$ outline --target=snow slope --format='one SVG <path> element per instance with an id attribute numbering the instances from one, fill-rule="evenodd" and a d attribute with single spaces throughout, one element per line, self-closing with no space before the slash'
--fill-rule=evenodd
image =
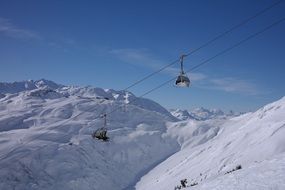
<path id="1" fill-rule="evenodd" d="M 249 113 L 241 116 L 230 119 L 223 123 L 216 120 L 210 120 L 202 122 L 188 121 L 177 123 L 172 123 L 168 129 L 168 133 L 177 138 L 181 145 L 182 149 L 157 166 L 146 175 L 142 177 L 135 187 L 139 190 L 142 189 L 153 189 L 160 190 L 171 189 L 180 184 L 180 180 L 184 179 L 188 179 L 188 185 L 198 182 L 194 189 L 284 189 L 285 183 L 285 164 L 284 160 L 285 152 L 285 97 L 278 101 L 268 105 L 253 113 Z M 225 175 L 225 173 L 233 169 L 240 164 L 243 169 Z"/>
<path id="2" fill-rule="evenodd" d="M 262 161 L 252 163 L 249 167 L 233 172 L 229 174 L 220 176 L 216 178 L 207 180 L 199 186 L 189 187 L 186 189 L 206 190 L 210 189 L 223 190 L 225 189 L 230 190 L 242 189 L 243 190 L 285 190 L 285 185 L 284 181 L 285 177 L 285 155 L 284 153 Z"/>
<path id="3" fill-rule="evenodd" d="M 101 189 L 110 190 L 132 187 L 141 175 L 179 149 L 178 143 L 173 139 L 168 139 L 163 135 L 166 131 L 166 122 L 177 121 L 170 113 L 158 104 L 150 100 L 144 99 L 135 99 L 134 95 L 128 92 L 101 89 L 88 87 L 46 86 L 30 85 L 34 88 L 20 88 L 17 84 L 14 90 L 9 87 L 9 95 L 6 88 L 0 92 L 6 95 L 0 99 L 0 189 L 19 189 L 23 190 L 40 189 L 93 189 Z M 118 110 L 107 117 L 110 141 L 105 143 L 91 138 L 92 132 L 103 125 L 103 120 L 97 117 L 104 113 L 108 113 L 115 109 Z M 5 86 L 13 86 L 11 83 Z"/>
<path id="4" fill-rule="evenodd" d="M 54 189 L 67 190 L 73 189 L 94 190 L 124 190 L 136 189 L 140 190 L 161 189 L 166 190 L 171 189 L 180 184 L 181 179 L 188 179 L 188 185 L 196 182 L 199 184 L 188 189 L 284 189 L 285 175 L 285 117 L 285 97 L 253 113 L 249 113 L 236 117 L 209 117 L 205 119 L 199 119 L 179 120 L 158 104 L 150 100 L 142 98 L 137 98 L 130 92 L 88 87 L 64 86 L 43 79 L 38 81 L 27 81 L 11 83 L 0 83 L 0 189 L 9 189 L 32 190 L 39 189 L 50 190 Z M 92 132 L 104 125 L 100 115 L 111 112 L 107 117 L 107 122 L 109 142 L 102 142 L 91 137 Z M 226 174 L 238 165 L 242 165 L 242 169 Z"/>

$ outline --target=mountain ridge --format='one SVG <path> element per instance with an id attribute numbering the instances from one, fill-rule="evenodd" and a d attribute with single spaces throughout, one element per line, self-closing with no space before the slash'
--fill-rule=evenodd
<path id="1" fill-rule="evenodd" d="M 59 84 L 58 84 L 52 81 L 44 79 L 40 79 L 38 80 L 27 80 L 15 82 L 0 82 L 0 93 L 4 94 L 7 93 L 14 94 L 12 93 L 17 93 L 25 91 L 33 90 L 39 88 L 47 88 L 56 89 L 64 86 Z"/>
<path id="2" fill-rule="evenodd" d="M 232 111 L 230 111 L 227 113 L 223 111 L 220 109 L 207 109 L 203 107 L 197 107 L 199 108 L 195 108 L 189 111 L 185 109 L 184 110 L 180 109 L 171 109 L 169 110 L 171 114 L 175 117 L 180 120 L 185 120 L 192 119 L 196 120 L 203 121 L 215 118 L 222 117 L 232 117 L 237 116 L 242 114 L 244 113 L 236 113 Z"/>
<path id="3" fill-rule="evenodd" d="M 43 189 L 47 190 L 58 189 L 82 189 L 86 190 L 99 189 L 113 190 L 130 189 L 173 189 L 183 178 L 187 178 L 191 183 L 198 182 L 196 189 L 210 187 L 215 183 L 221 190 L 224 184 L 219 183 L 220 179 L 230 180 L 223 175 L 241 163 L 243 169 L 239 178 L 245 181 L 244 175 L 248 175 L 253 164 L 256 171 L 263 171 L 259 164 L 271 159 L 280 159 L 273 163 L 272 167 L 281 167 L 277 171 L 280 179 L 285 179 L 285 175 L 281 175 L 283 166 L 285 172 L 285 162 L 277 156 L 284 153 L 285 120 L 283 116 L 285 112 L 285 97 L 272 103 L 268 104 L 256 111 L 233 117 L 226 117 L 217 110 L 213 110 L 219 117 L 209 117 L 205 120 L 193 119 L 179 120 L 172 115 L 164 108 L 154 101 L 142 98 L 138 98 L 130 92 L 90 87 L 66 86 L 50 87 L 45 83 L 33 89 L 19 88 L 15 85 L 14 93 L 3 93 L 4 97 L 0 98 L 0 189 L 11 189 L 16 188 L 26 190 Z M 107 134 L 110 138 L 110 142 L 103 142 L 92 138 L 92 133 L 104 125 L 103 119 L 97 116 L 107 113 Z M 260 175 L 250 177 L 266 187 L 266 180 Z M 280 181 L 278 188 L 282 189 L 283 185 Z M 250 184 L 253 189 L 258 186 Z M 270 166 L 270 162 L 266 162 L 266 166 Z"/>

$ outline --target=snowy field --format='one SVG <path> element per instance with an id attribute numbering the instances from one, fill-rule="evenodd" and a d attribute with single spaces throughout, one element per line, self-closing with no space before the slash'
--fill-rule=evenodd
<path id="1" fill-rule="evenodd" d="M 285 189 L 285 97 L 254 112 L 236 116 L 232 114 L 225 114 L 218 110 L 209 111 L 198 109 L 191 113 L 181 112 L 177 110 L 171 113 L 153 101 L 142 98 L 137 98 L 129 92 L 87 87 L 64 86 L 46 80 L 9 83 L 0 83 L 0 189 L 17 189 L 22 190 L 45 189 L 52 189 L 115 190 L 128 189 L 148 190 L 153 189 L 172 190 L 177 186 L 181 185 L 180 180 L 187 179 L 186 189 L 272 189 L 281 190 Z M 100 115 L 113 112 L 107 116 L 107 123 L 109 142 L 105 142 L 92 138 L 91 134 L 97 129 L 103 127 L 103 120 Z M 231 171 L 240 165 L 242 169 Z"/>

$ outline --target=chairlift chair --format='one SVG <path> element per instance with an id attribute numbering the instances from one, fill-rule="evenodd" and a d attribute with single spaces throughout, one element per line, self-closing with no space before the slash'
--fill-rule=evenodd
<path id="1" fill-rule="evenodd" d="M 106 114 L 102 114 L 104 115 L 100 116 L 104 118 L 104 125 L 103 127 L 98 129 L 92 133 L 92 137 L 94 138 L 101 139 L 104 141 L 106 141 L 110 138 L 107 136 L 107 127 L 106 129 L 107 122 L 106 118 L 107 116 Z"/>
<path id="2" fill-rule="evenodd" d="M 106 134 L 107 134 L 107 132 L 106 128 L 102 128 L 104 127 L 101 128 L 96 130 L 92 135 L 93 138 L 102 139 L 103 140 L 107 140 L 108 138 Z"/>

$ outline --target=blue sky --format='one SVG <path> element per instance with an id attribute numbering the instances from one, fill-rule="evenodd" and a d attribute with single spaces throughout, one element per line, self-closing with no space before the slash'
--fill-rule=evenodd
<path id="1" fill-rule="evenodd" d="M 46 1 L 26 0 L 0 0 L 0 81 L 16 81 L 45 78 L 62 84 L 83 85 L 89 85 L 106 88 L 123 89 L 146 75 L 175 60 L 183 53 L 187 53 L 259 11 L 276 2 L 272 0 L 249 0 L 230 1 L 226 0 L 176 1 L 161 0 L 153 1 L 147 0 L 133 1 L 129 0 L 115 1 L 72 1 L 64 0 L 58 1 L 52 0 Z M 168 108 L 185 108 L 190 109 L 194 107 L 221 108 L 225 110 L 247 111 L 254 110 L 285 95 L 284 75 L 285 67 L 285 23 L 283 22 L 222 56 L 218 57 L 189 75 L 192 82 L 191 88 L 185 89 L 175 87 L 171 83 L 147 96 Z M 212 44 L 185 59 L 185 68 L 189 69 L 241 40 L 251 34 L 260 30 L 285 16 L 285 1 L 257 18 Z M 176 75 L 179 64 L 172 67 L 129 90 L 138 96 Z"/>

